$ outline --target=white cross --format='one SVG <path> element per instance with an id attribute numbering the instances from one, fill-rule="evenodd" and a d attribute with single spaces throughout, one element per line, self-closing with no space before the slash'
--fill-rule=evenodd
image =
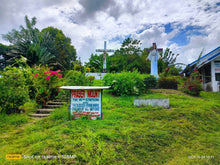
<path id="1" fill-rule="evenodd" d="M 103 52 L 104 53 L 103 60 L 103 72 L 106 72 L 106 52 L 114 52 L 114 50 L 112 49 L 107 49 L 106 46 L 106 41 L 104 41 L 104 49 L 96 49 L 96 52 Z"/>

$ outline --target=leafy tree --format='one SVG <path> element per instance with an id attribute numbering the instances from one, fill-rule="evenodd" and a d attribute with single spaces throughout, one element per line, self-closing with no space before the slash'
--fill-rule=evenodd
<path id="1" fill-rule="evenodd" d="M 175 63 L 177 58 L 179 55 L 180 54 L 175 54 L 169 49 L 171 48 L 166 48 L 166 49 L 163 55 L 162 54 L 162 59 L 164 62 L 163 70 L 164 69 L 166 69 L 169 65 L 169 67 L 173 67 L 177 64 Z"/>
<path id="2" fill-rule="evenodd" d="M 10 50 L 10 46 L 7 46 L 0 43 L 0 70 L 4 70 L 2 69 L 4 68 L 8 65 L 9 61 L 8 60 L 14 56 L 11 56 L 7 55 L 8 51 Z"/>
<path id="3" fill-rule="evenodd" d="M 126 38 L 123 42 L 120 49 L 115 51 L 115 54 L 126 55 L 137 55 L 141 54 L 142 50 L 141 52 L 140 46 L 141 44 L 140 40 L 130 38 Z"/>
<path id="4" fill-rule="evenodd" d="M 67 37 L 63 34 L 62 30 L 57 29 L 57 28 L 52 27 L 48 27 L 44 29 L 43 28 L 42 33 L 48 32 L 54 41 L 55 43 L 56 48 L 57 46 L 57 51 L 52 53 L 56 56 L 55 57 L 52 61 L 53 63 L 50 65 L 61 66 L 67 69 L 71 69 L 73 66 L 73 61 L 77 60 L 76 59 L 76 49 L 71 44 L 71 39 Z M 51 49 L 50 52 L 52 51 Z"/>
<path id="5" fill-rule="evenodd" d="M 133 38 L 128 38 L 124 40 L 121 46 L 121 48 L 115 51 L 114 55 L 110 56 L 110 71 L 113 72 L 120 72 L 124 70 L 125 71 L 132 71 L 137 70 L 142 73 L 146 73 L 149 72 L 149 62 L 145 61 L 146 56 L 140 48 L 141 43 L 140 40 L 132 39 Z"/>

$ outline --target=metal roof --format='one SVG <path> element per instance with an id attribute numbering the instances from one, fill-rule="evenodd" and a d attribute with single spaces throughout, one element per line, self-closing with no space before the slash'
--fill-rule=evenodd
<path id="1" fill-rule="evenodd" d="M 220 56 L 220 46 L 218 47 L 212 51 L 203 56 L 199 59 L 194 61 L 186 66 L 186 67 L 180 74 L 184 73 L 186 72 L 188 68 L 193 67 L 197 62 L 197 67 L 198 69 L 205 65 L 206 64 L 210 62 L 219 56 Z M 191 71 L 190 72 L 191 74 Z"/>

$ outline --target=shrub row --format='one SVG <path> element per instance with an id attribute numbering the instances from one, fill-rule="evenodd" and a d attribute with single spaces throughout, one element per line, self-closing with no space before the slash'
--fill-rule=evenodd
<path id="1" fill-rule="evenodd" d="M 114 95 L 139 95 L 146 91 L 150 89 L 157 88 L 155 87 L 166 89 L 177 89 L 178 87 L 178 82 L 176 78 L 170 77 L 164 77 L 160 78 L 157 80 L 154 76 L 150 75 L 142 75 L 137 72 L 121 72 L 123 73 L 116 74 L 110 73 L 105 75 L 103 79 L 104 83 L 104 85 L 111 86 L 111 90 Z"/>

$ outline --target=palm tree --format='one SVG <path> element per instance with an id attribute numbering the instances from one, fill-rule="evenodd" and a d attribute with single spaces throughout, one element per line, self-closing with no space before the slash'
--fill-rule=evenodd
<path id="1" fill-rule="evenodd" d="M 14 29 L 10 32 L 5 35 L 3 35 L 3 38 L 8 41 L 13 45 L 12 48 L 8 54 L 8 55 L 13 57 L 15 58 L 19 58 L 22 56 L 27 58 L 27 64 L 31 66 L 35 64 L 41 64 L 46 65 L 44 64 L 49 64 L 51 60 L 55 58 L 55 56 L 51 53 L 56 51 L 54 42 L 52 38 L 49 34 L 48 32 L 41 32 L 36 28 L 34 27 L 36 23 L 36 17 L 32 17 L 31 22 L 26 15 L 25 17 L 25 20 L 26 28 L 22 27 L 24 26 L 20 26 L 20 31 Z"/>

